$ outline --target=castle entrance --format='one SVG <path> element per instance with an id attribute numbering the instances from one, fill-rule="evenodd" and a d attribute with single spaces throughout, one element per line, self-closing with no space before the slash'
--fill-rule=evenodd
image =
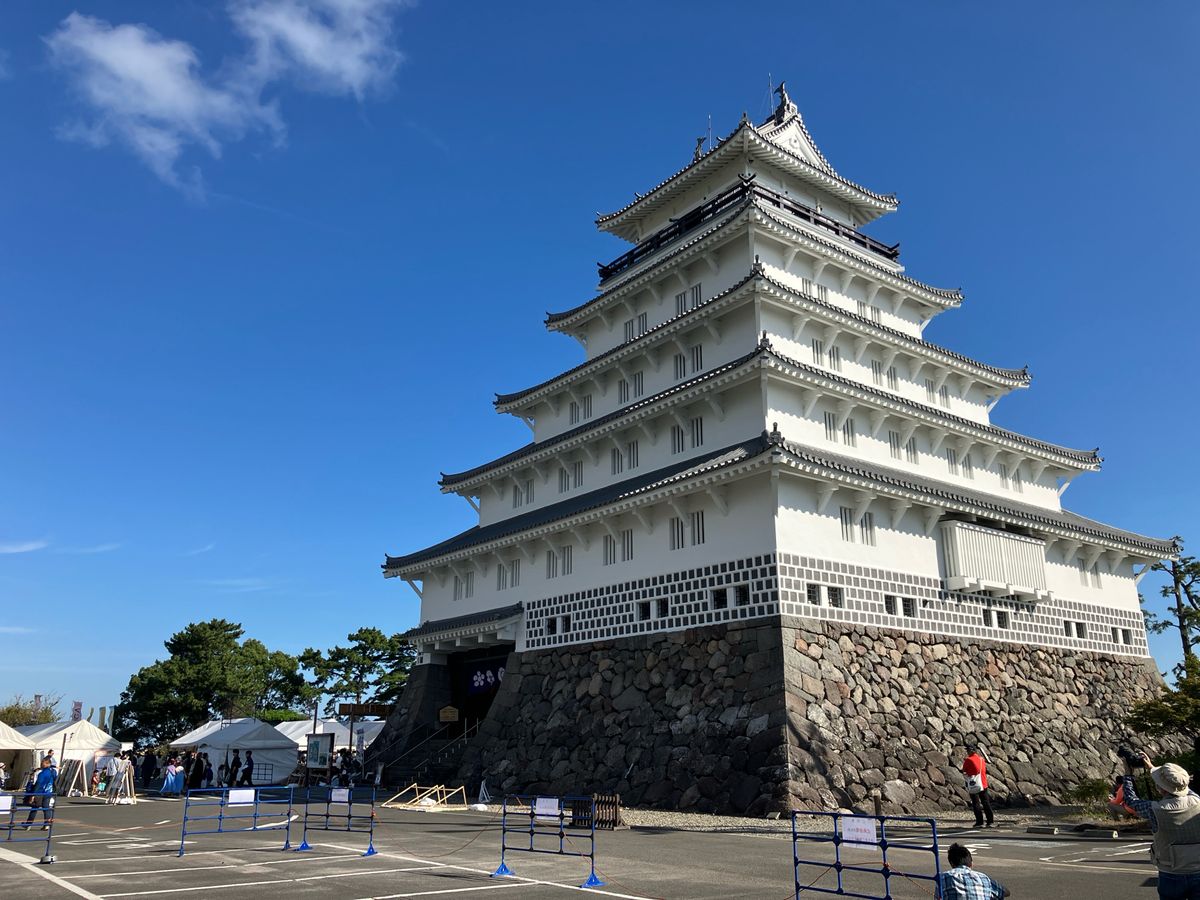
<path id="1" fill-rule="evenodd" d="M 448 655 L 447 663 L 450 686 L 450 705 L 456 708 L 459 714 L 457 723 L 446 723 L 452 726 L 446 733 L 448 737 L 457 736 L 486 717 L 503 681 L 508 655 L 514 648 L 515 644 L 498 644 L 492 646 Z"/>

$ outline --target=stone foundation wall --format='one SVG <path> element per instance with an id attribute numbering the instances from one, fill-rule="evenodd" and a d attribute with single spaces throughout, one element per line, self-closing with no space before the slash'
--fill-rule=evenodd
<path id="1" fill-rule="evenodd" d="M 492 792 L 586 793 L 616 790 L 625 803 L 702 811 L 761 813 L 795 807 L 869 807 L 876 791 L 890 812 L 922 812 L 967 802 L 957 767 L 962 740 L 975 736 L 990 753 L 994 796 L 1013 803 L 1052 802 L 1082 779 L 1108 776 L 1114 770 L 1119 714 L 1130 702 L 1157 692 L 1162 680 L 1151 661 L 981 641 L 947 640 L 931 635 L 800 619 L 758 620 L 513 655 L 501 689 L 459 772 L 466 779 L 485 776 Z"/>

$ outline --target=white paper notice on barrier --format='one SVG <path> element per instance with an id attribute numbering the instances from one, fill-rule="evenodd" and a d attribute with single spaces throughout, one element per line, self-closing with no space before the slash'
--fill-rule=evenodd
<path id="1" fill-rule="evenodd" d="M 875 846 L 879 844 L 876 819 L 864 817 L 845 817 L 840 820 L 843 841 L 847 843 L 871 845 Z"/>
<path id="2" fill-rule="evenodd" d="M 536 797 L 534 804 L 534 816 L 538 821 L 558 823 L 561 810 L 559 798 L 555 797 Z"/>
<path id="3" fill-rule="evenodd" d="M 6 813 L 11 812 L 13 797 L 8 795 L 0 796 L 0 813 Z"/>
<path id="4" fill-rule="evenodd" d="M 255 801 L 255 788 L 245 788 L 243 789 L 230 789 L 227 796 L 226 806 L 232 806 L 253 805 Z"/>
<path id="5" fill-rule="evenodd" d="M 335 803 L 343 803 L 348 804 L 350 801 L 350 788 L 333 788 L 331 791 L 330 802 Z"/>

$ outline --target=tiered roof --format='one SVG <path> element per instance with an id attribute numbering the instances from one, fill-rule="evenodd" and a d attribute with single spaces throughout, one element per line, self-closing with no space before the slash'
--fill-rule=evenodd
<path id="1" fill-rule="evenodd" d="M 384 575 L 399 575 L 419 565 L 590 514 L 594 520 L 616 511 L 605 508 L 643 497 L 708 476 L 736 470 L 746 472 L 774 462 L 824 481 L 838 482 L 849 489 L 873 491 L 882 499 L 902 499 L 942 508 L 946 511 L 984 516 L 1008 525 L 1069 537 L 1083 536 L 1128 552 L 1158 559 L 1176 552 L 1174 543 L 1119 529 L 1067 511 L 1050 510 L 987 495 L 841 455 L 824 453 L 787 441 L 776 431 L 573 497 L 485 526 L 475 526 L 439 544 L 406 556 L 386 557 Z"/>
<path id="2" fill-rule="evenodd" d="M 764 339 L 752 352 L 664 390 L 541 441 L 535 441 L 496 459 L 460 473 L 443 474 L 440 483 L 444 490 L 456 491 L 496 470 L 518 463 L 525 463 L 549 450 L 560 450 L 622 419 L 635 418 L 637 414 L 721 380 L 728 381 L 761 362 L 784 369 L 805 383 L 828 388 L 842 395 L 853 397 L 905 415 L 915 416 L 951 430 L 960 431 L 983 439 L 1002 442 L 1049 459 L 1053 464 L 1073 469 L 1100 469 L 1101 459 L 1097 450 L 1077 450 L 1038 440 L 1006 429 L 957 416 L 940 408 L 917 402 L 796 360 L 778 352 Z"/>
<path id="3" fill-rule="evenodd" d="M 769 289 L 775 294 L 803 300 L 805 304 L 865 334 L 963 370 L 974 377 L 1008 388 L 1022 388 L 1030 385 L 1030 375 L 1027 367 L 1016 369 L 993 366 L 887 326 L 818 298 L 771 276 L 761 264 L 755 264 L 749 274 L 724 291 L 705 300 L 701 304 L 652 327 L 632 341 L 624 343 L 532 387 L 509 393 L 497 393 L 494 404 L 500 412 L 509 411 L 534 399 L 545 391 L 563 386 L 581 377 L 595 373 L 617 358 L 638 353 L 665 332 L 670 331 L 681 322 L 708 314 L 714 306 L 720 306 L 738 296 L 752 296 L 755 290 Z"/>
<path id="4" fill-rule="evenodd" d="M 546 313 L 545 325 L 549 330 L 566 331 L 631 289 L 642 287 L 665 267 L 689 250 L 697 250 L 726 237 L 738 225 L 748 222 L 753 214 L 755 223 L 769 223 L 788 232 L 796 242 L 831 259 L 834 263 L 854 269 L 894 290 L 906 293 L 939 309 L 953 308 L 961 304 L 963 297 L 961 289 L 938 288 L 922 282 L 886 265 L 872 255 L 818 236 L 819 228 L 808 229 L 780 213 L 769 191 L 756 187 L 750 179 L 744 186 L 740 201 L 693 231 L 680 234 L 676 240 L 625 273 L 595 297 L 565 311 Z"/>
<path id="5" fill-rule="evenodd" d="M 780 103 L 770 119 L 755 127 L 745 115 L 738 126 L 712 149 L 645 193 L 635 195 L 635 200 L 615 212 L 598 216 L 596 223 L 600 229 L 629 240 L 636 240 L 641 222 L 677 195 L 741 154 L 754 152 L 757 159 L 769 162 L 781 170 L 847 202 L 864 223 L 898 209 L 898 201 L 894 194 L 878 193 L 845 178 L 837 173 L 817 148 L 796 107 L 782 89 Z M 797 140 L 790 148 L 778 141 L 788 135 Z"/>

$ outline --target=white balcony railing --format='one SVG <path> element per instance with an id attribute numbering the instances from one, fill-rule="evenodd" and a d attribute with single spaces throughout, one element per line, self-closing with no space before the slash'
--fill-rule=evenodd
<path id="1" fill-rule="evenodd" d="M 1048 599 L 1045 566 L 1045 545 L 1043 541 L 965 522 L 951 521 L 941 524 L 948 589 L 987 594 L 994 596 L 1013 596 L 1028 600 Z"/>

